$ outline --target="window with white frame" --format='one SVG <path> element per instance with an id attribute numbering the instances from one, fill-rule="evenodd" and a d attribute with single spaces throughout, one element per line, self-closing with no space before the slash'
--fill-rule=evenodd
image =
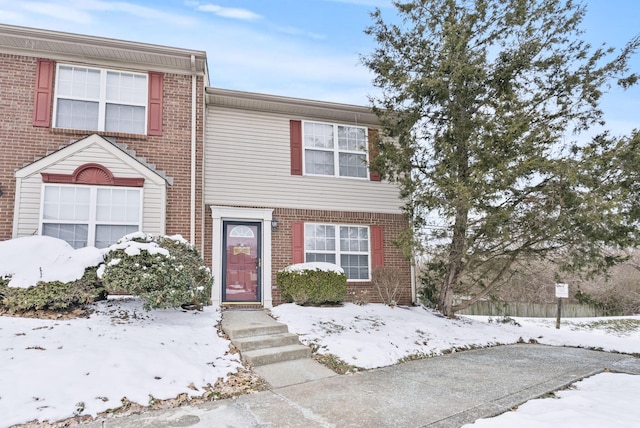
<path id="1" fill-rule="evenodd" d="M 305 262 L 326 262 L 335 264 L 343 268 L 348 280 L 370 280 L 370 260 L 369 227 L 365 226 L 306 223 L 304 228 L 305 252 Z"/>
<path id="2" fill-rule="evenodd" d="M 55 127 L 62 128 L 142 134 L 146 134 L 146 114 L 148 98 L 148 76 L 144 74 L 111 70 L 78 66 L 58 64 L 56 76 L 54 113 L 55 121 Z"/>
<path id="3" fill-rule="evenodd" d="M 327 175 L 332 176 L 364 178 L 368 178 L 367 157 L 367 128 L 356 126 L 339 125 L 314 122 L 303 122 L 304 157 L 305 174 L 312 175 Z"/>
<path id="4" fill-rule="evenodd" d="M 66 241 L 75 248 L 94 246 L 98 248 L 104 248 L 114 243 L 123 236 L 140 230 L 141 220 L 141 209 L 142 191 L 138 188 L 116 187 L 81 185 L 44 185 L 43 190 L 41 216 L 41 230 L 42 235 L 52 236 Z"/>

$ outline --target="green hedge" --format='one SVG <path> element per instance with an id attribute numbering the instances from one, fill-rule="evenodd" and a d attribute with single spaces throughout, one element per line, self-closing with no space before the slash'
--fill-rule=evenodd
<path id="1" fill-rule="evenodd" d="M 213 278 L 195 248 L 182 239 L 166 237 L 153 237 L 149 235 L 138 234 L 123 238 L 106 256 L 105 264 L 100 274 L 107 292 L 122 291 L 143 298 L 145 309 L 178 307 L 184 304 L 193 304 L 200 305 L 209 303 Z M 129 251 L 137 247 L 139 251 Z"/>
<path id="2" fill-rule="evenodd" d="M 342 303 L 346 297 L 347 280 L 345 274 L 332 271 L 327 271 L 316 269 L 312 270 L 308 269 L 300 271 L 285 268 L 277 273 L 276 279 L 279 290 L 283 298 L 288 302 L 294 302 L 300 305 L 312 305 L 333 304 Z"/>
<path id="3" fill-rule="evenodd" d="M 59 281 L 39 282 L 34 286 L 27 288 L 7 287 L 8 281 L 4 280 L 0 281 L 0 297 L 3 307 L 11 312 L 21 312 L 33 310 L 66 310 L 106 298 L 104 290 L 96 275 L 96 267 L 86 269 L 83 277 L 75 281 L 64 283 Z"/>

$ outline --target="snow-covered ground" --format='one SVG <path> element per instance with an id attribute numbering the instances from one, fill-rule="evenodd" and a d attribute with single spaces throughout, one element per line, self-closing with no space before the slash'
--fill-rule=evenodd
<path id="1" fill-rule="evenodd" d="M 374 304 L 359 306 L 351 304 L 333 308 L 312 308 L 289 304 L 276 307 L 271 311 L 279 320 L 288 324 L 290 331 L 300 334 L 302 342 L 318 346 L 321 352 L 334 354 L 348 364 L 363 368 L 371 368 L 391 365 L 403 358 L 426 355 L 437 355 L 446 350 L 488 346 L 534 340 L 541 344 L 582 347 L 629 353 L 640 353 L 640 316 L 624 317 L 562 319 L 560 329 L 555 328 L 556 319 L 524 318 L 509 319 L 472 316 L 466 316 L 456 320 L 449 320 L 427 309 L 416 307 L 390 307 Z M 545 427 L 560 426 L 584 428 L 610 426 L 636 428 L 640 417 L 638 394 L 640 390 L 640 376 L 621 374 L 603 373 L 576 383 L 574 389 L 556 392 L 557 399 L 551 398 L 532 400 L 513 412 L 509 412 L 494 418 L 479 420 L 467 427 Z"/>
<path id="2" fill-rule="evenodd" d="M 98 301 L 94 306 L 95 311 L 90 317 L 67 320 L 48 320 L 0 316 L 0 426 L 3 427 L 36 419 L 54 421 L 78 415 L 94 415 L 105 410 L 120 407 L 125 396 L 131 402 L 147 405 L 154 399 L 169 399 L 185 393 L 191 396 L 200 396 L 206 392 L 204 388 L 242 367 L 236 355 L 229 354 L 229 341 L 218 336 L 216 326 L 221 314 L 209 307 L 201 311 L 163 310 L 144 311 L 140 299 Z"/>
<path id="3" fill-rule="evenodd" d="M 534 340 L 541 344 L 581 347 L 628 353 L 640 353 L 640 317 L 580 318 L 562 319 L 560 330 L 555 328 L 556 319 L 532 318 L 517 318 L 505 323 L 503 318 L 472 316 L 464 316 L 457 320 L 447 319 L 432 311 L 421 307 L 392 307 L 376 304 L 358 305 L 346 304 L 342 307 L 303 307 L 292 304 L 285 304 L 272 308 L 272 314 L 281 321 L 289 325 L 289 329 L 299 335 L 304 343 L 317 345 L 322 353 L 329 353 L 337 356 L 348 364 L 367 369 L 391 365 L 406 357 L 439 355 L 445 350 L 488 346 Z"/>
<path id="4" fill-rule="evenodd" d="M 504 413 L 494 418 L 480 419 L 471 424 L 465 425 L 465 428 L 514 428 L 568 427 L 591 428 L 613 427 L 618 428 L 633 428 L 639 426 L 638 395 L 640 388 L 640 376 L 617 373 L 602 373 L 583 380 L 574 384 L 572 389 L 555 392 L 555 398 L 534 399 L 520 406 L 516 411 Z"/>
<path id="5" fill-rule="evenodd" d="M 37 419 L 53 421 L 79 414 L 94 414 L 121 405 L 123 398 L 144 405 L 155 399 L 171 398 L 183 393 L 193 396 L 204 394 L 204 388 L 238 369 L 241 365 L 236 356 L 228 354 L 230 342 L 219 337 L 216 326 L 221 313 L 209 307 L 202 311 L 162 310 L 144 311 L 138 299 L 97 302 L 90 317 L 67 320 L 47 320 L 0 316 L 0 428 Z M 331 353 L 347 363 L 362 368 L 372 368 L 396 364 L 400 359 L 441 354 L 446 350 L 514 343 L 531 339 L 543 344 L 577 346 L 629 353 L 640 353 L 640 317 L 577 319 L 563 319 L 560 330 L 555 329 L 555 319 L 515 319 L 516 325 L 497 318 L 479 317 L 462 317 L 458 320 L 448 320 L 424 308 L 390 307 L 377 304 L 359 306 L 352 304 L 331 308 L 302 307 L 288 304 L 276 307 L 271 311 L 305 342 L 317 345 L 320 353 Z M 576 383 L 576 389 L 558 392 L 559 399 L 533 400 L 516 411 L 488 420 L 477 421 L 477 426 L 565 426 L 568 420 L 575 426 L 635 426 L 640 418 L 640 406 L 636 405 L 640 377 L 605 373 Z M 17 270 L 30 268 L 22 257 L 9 267 L 7 255 L 18 251 L 17 244 L 6 240 L 0 247 L 0 269 L 20 277 Z M 40 273 L 41 260 L 29 257 L 33 261 L 30 272 Z M 68 251 L 63 257 L 73 267 L 74 252 Z M 78 255 L 86 262 L 86 252 L 79 251 Z M 47 249 L 40 248 L 41 253 L 51 255 Z M 62 259 L 54 257 L 53 266 Z M 44 240 L 33 239 L 41 246 Z"/>

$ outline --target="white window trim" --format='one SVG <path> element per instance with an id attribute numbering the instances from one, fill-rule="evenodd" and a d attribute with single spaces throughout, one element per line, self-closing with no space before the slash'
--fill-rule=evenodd
<path id="1" fill-rule="evenodd" d="M 370 282 L 372 277 L 372 270 L 371 265 L 372 261 L 371 242 L 371 229 L 369 225 L 357 224 L 328 223 L 316 222 L 305 222 L 304 226 L 308 225 L 321 226 L 332 226 L 336 227 L 335 234 L 335 245 L 336 249 L 335 251 L 325 250 L 319 250 L 307 251 L 306 246 L 306 228 L 304 235 L 304 243 L 305 247 L 304 252 L 305 263 L 306 262 L 307 252 L 313 253 L 330 254 L 336 254 L 336 262 L 335 264 L 341 267 L 340 262 L 340 257 L 342 254 L 349 255 L 368 255 L 368 279 L 348 279 L 348 282 Z M 359 252 L 351 251 L 342 251 L 340 247 L 340 227 L 353 227 L 366 228 L 368 232 L 368 247 L 367 252 L 357 251 Z"/>
<path id="2" fill-rule="evenodd" d="M 318 177 L 331 177 L 345 179 L 352 179 L 370 181 L 370 172 L 368 167 L 369 163 L 368 134 L 368 128 L 363 126 L 338 123 L 333 123 L 317 121 L 302 121 L 302 157 L 303 175 Z M 305 142 L 305 124 L 314 124 L 329 125 L 333 127 L 333 137 L 334 147 L 331 149 L 306 147 Z M 314 174 L 306 171 L 306 149 L 316 151 L 333 152 L 334 162 L 334 175 L 320 174 Z M 360 128 L 365 130 L 365 144 L 364 151 L 342 150 L 338 149 L 338 126 Z M 339 153 L 365 154 L 365 167 L 367 172 L 365 177 L 344 176 L 340 175 Z"/>
<path id="3" fill-rule="evenodd" d="M 149 78 L 148 74 L 130 71 L 107 68 L 93 67 L 80 64 L 62 63 L 56 63 L 56 73 L 54 90 L 53 115 L 54 128 L 60 128 L 57 123 L 58 98 L 81 101 L 98 102 L 98 129 L 94 131 L 105 132 L 106 118 L 106 105 L 109 101 L 106 97 L 106 81 L 108 72 L 122 73 L 126 73 L 139 76 L 144 76 L 147 83 L 147 92 L 148 90 Z M 100 72 L 100 96 L 98 100 L 89 98 L 76 97 L 72 98 L 64 97 L 59 97 L 58 90 L 59 85 L 58 81 L 60 74 L 59 70 L 61 66 L 66 67 L 82 68 L 90 70 L 96 70 Z M 148 91 L 145 103 L 117 103 L 117 104 L 140 107 L 144 107 L 145 111 L 144 118 L 144 133 L 135 135 L 146 135 L 148 127 Z"/>
<path id="4" fill-rule="evenodd" d="M 142 231 L 144 205 L 143 204 L 144 198 L 143 191 L 143 187 L 108 186 L 100 185 L 66 184 L 62 183 L 43 183 L 41 191 L 40 209 L 38 229 L 38 235 L 42 235 L 43 228 L 43 224 L 47 223 L 56 224 L 88 224 L 87 246 L 95 246 L 95 230 L 97 225 L 131 225 L 131 222 L 96 221 L 97 196 L 97 189 L 114 189 L 139 190 L 139 210 L 137 223 L 138 231 Z M 90 189 L 89 204 L 89 218 L 86 222 L 74 220 L 44 220 L 44 207 L 45 189 L 48 187 L 81 187 Z"/>

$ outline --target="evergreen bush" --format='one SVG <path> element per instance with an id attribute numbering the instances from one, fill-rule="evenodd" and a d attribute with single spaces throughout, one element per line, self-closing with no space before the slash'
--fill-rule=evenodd
<path id="1" fill-rule="evenodd" d="M 208 305 L 213 278 L 196 249 L 180 237 L 155 237 L 138 232 L 124 237 L 111 247 L 106 256 L 105 263 L 98 272 L 107 291 L 121 290 L 144 299 L 144 309 L 178 307 L 185 304 Z"/>
<path id="2" fill-rule="evenodd" d="M 105 298 L 105 292 L 96 274 L 96 267 L 86 269 L 83 277 L 77 280 L 64 283 L 59 281 L 39 282 L 34 286 L 27 288 L 8 287 L 8 279 L 0 280 L 0 300 L 5 309 L 11 312 L 21 312 L 33 310 L 67 310 Z"/>
<path id="3" fill-rule="evenodd" d="M 346 275 L 334 264 L 332 269 L 322 265 L 329 265 L 318 263 L 316 264 L 305 264 L 293 265 L 279 271 L 276 277 L 278 288 L 283 298 L 288 302 L 292 302 L 302 305 L 311 305 L 334 304 L 342 303 L 346 297 L 346 292 L 347 284 Z"/>

